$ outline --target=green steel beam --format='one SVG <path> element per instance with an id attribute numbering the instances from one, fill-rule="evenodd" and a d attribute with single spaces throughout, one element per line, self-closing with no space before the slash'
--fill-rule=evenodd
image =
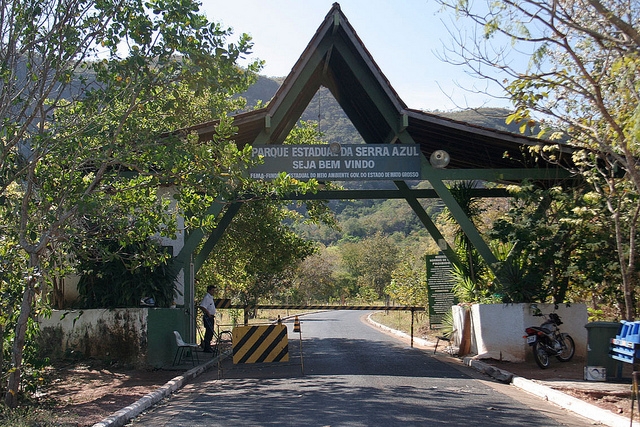
<path id="1" fill-rule="evenodd" d="M 507 169 L 438 169 L 432 167 L 425 158 L 421 172 L 421 179 L 428 180 L 434 179 L 441 180 L 479 180 L 492 182 L 509 181 L 520 181 L 526 179 L 542 179 L 546 180 L 567 179 L 575 178 L 575 176 L 565 169 L 559 167 L 555 168 L 529 168 Z"/>
<path id="2" fill-rule="evenodd" d="M 385 190 L 321 190 L 316 193 L 298 194 L 295 193 L 283 196 L 282 199 L 289 200 L 363 200 L 386 199 L 406 199 L 407 194 L 416 199 L 439 198 L 439 196 L 435 190 L 431 189 L 411 189 L 409 188 L 405 191 L 395 190 L 391 189 Z M 481 188 L 472 190 L 473 197 L 484 198 L 511 197 L 506 188 L 498 188 L 484 189 Z"/>
<path id="3" fill-rule="evenodd" d="M 200 244 L 206 233 L 203 229 L 199 228 L 190 233 L 185 240 L 183 248 L 175 258 L 178 268 L 183 268 L 186 261 L 191 262 L 192 255 L 199 244 Z M 216 199 L 204 214 L 207 216 L 213 216 L 217 217 L 228 203 L 221 199 Z"/>
<path id="4" fill-rule="evenodd" d="M 497 259 L 483 239 L 475 226 L 464 212 L 444 183 L 443 179 L 445 169 L 439 169 L 433 168 L 425 156 L 421 153 L 421 160 L 422 164 L 421 171 L 421 175 L 429 181 L 433 188 L 450 212 L 453 217 L 460 226 L 473 245 L 492 271 L 497 262 Z M 400 133 L 400 141 L 403 143 L 415 143 L 412 137 L 406 132 Z M 475 180 L 480 178 L 471 178 Z"/>
<path id="5" fill-rule="evenodd" d="M 195 293 L 194 285 L 195 275 L 193 259 L 193 254 L 195 250 L 205 236 L 204 230 L 200 228 L 193 231 L 186 236 L 183 248 L 174 259 L 178 271 L 183 270 L 184 280 L 184 305 L 187 316 L 191 319 L 187 327 L 187 339 L 191 342 L 195 342 L 195 320 L 196 316 L 194 303 Z M 216 199 L 206 212 L 206 215 L 218 216 L 226 204 L 222 199 Z"/>
<path id="6" fill-rule="evenodd" d="M 423 224 L 438 246 L 448 259 L 453 264 L 463 271 L 466 271 L 466 269 L 441 233 L 433 222 L 408 186 L 405 181 L 395 181 L 394 183 L 398 188 L 400 193 L 402 193 L 407 201 Z"/>
<path id="7" fill-rule="evenodd" d="M 222 236 L 234 217 L 239 211 L 243 204 L 242 202 L 232 202 L 229 206 L 223 216 L 218 223 L 216 227 L 211 233 L 209 237 L 194 260 L 194 274 L 196 274 L 202 266 L 208 257 L 211 251 Z"/>
<path id="8" fill-rule="evenodd" d="M 456 221 L 460 226 L 465 234 L 469 239 L 480 255 L 485 261 L 490 269 L 494 270 L 494 264 L 497 264 L 497 259 L 481 236 L 476 227 L 467 216 L 443 182 L 437 179 L 429 180 L 432 185 Z"/>

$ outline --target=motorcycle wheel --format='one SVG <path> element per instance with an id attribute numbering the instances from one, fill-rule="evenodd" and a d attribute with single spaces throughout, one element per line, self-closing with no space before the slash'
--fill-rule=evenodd
<path id="1" fill-rule="evenodd" d="M 565 333 L 560 333 L 560 342 L 563 348 L 562 352 L 556 356 L 558 360 L 562 362 L 566 362 L 570 361 L 573 357 L 575 353 L 575 346 L 574 341 L 571 336 Z"/>
<path id="2" fill-rule="evenodd" d="M 536 363 L 541 369 L 545 369 L 549 367 L 550 363 L 549 357 L 543 345 L 538 341 L 532 347 L 534 359 Z"/>

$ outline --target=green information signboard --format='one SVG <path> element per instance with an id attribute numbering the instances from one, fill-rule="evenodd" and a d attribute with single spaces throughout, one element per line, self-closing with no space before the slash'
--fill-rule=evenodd
<path id="1" fill-rule="evenodd" d="M 452 264 L 442 252 L 436 255 L 430 255 L 426 256 L 427 283 L 429 306 L 430 327 L 434 329 L 438 329 L 442 327 L 442 320 L 446 313 L 450 312 L 452 305 L 456 304 L 456 299 L 452 291 L 454 280 L 452 274 Z"/>
<path id="2" fill-rule="evenodd" d="M 261 158 L 263 162 L 249 169 L 249 176 L 254 179 L 273 179 L 284 171 L 294 178 L 302 180 L 314 178 L 320 180 L 392 180 L 419 179 L 421 168 L 421 153 L 418 144 L 333 144 L 301 145 L 266 145 L 253 147 L 251 155 L 255 158 Z"/>

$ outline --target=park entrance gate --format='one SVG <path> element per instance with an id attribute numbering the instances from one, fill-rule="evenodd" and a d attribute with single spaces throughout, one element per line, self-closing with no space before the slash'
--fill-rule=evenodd
<path id="1" fill-rule="evenodd" d="M 571 178 L 566 168 L 571 162 L 571 149 L 555 150 L 555 163 L 546 162 L 533 148 L 552 144 L 533 138 L 479 127 L 408 108 L 395 92 L 342 12 L 339 5 L 335 3 L 285 80 L 266 107 L 234 116 L 234 124 L 239 129 L 233 139 L 240 146 L 250 145 L 276 169 L 253 170 L 254 177 L 268 179 L 268 174 L 288 169 L 285 164 L 294 154 L 282 143 L 320 87 L 328 88 L 363 139 L 365 156 L 351 159 L 353 167 L 361 159 L 360 166 L 371 167 L 370 161 L 384 163 L 386 169 L 355 170 L 335 162 L 357 148 L 333 144 L 317 152 L 310 148 L 306 149 L 289 172 L 327 180 L 366 179 L 383 179 L 393 182 L 395 188 L 391 190 L 356 190 L 320 191 L 316 194 L 288 195 L 290 200 L 331 199 L 383 199 L 400 198 L 406 200 L 446 257 L 455 265 L 461 265 L 453 250 L 420 204 L 420 198 L 438 198 L 446 206 L 471 242 L 490 267 L 496 264 L 496 258 L 444 183 L 448 181 L 471 180 L 499 183 L 517 183 L 527 178 L 543 185 L 552 185 Z M 176 259 L 184 274 L 185 317 L 194 319 L 194 276 L 245 201 L 219 199 L 210 206 L 208 214 L 220 217 L 219 226 L 211 233 L 194 229 L 186 237 Z M 218 123 L 214 121 L 185 129 L 187 133 L 197 133 L 201 140 L 210 140 Z M 473 197 L 504 197 L 508 194 L 504 188 L 474 189 Z M 407 155 L 383 160 L 382 152 L 394 149 Z M 410 185 L 418 181 L 429 181 L 431 189 L 415 189 Z M 190 325 L 184 336 L 195 339 L 195 324 L 186 321 Z M 329 168 L 319 170 L 320 162 Z"/>

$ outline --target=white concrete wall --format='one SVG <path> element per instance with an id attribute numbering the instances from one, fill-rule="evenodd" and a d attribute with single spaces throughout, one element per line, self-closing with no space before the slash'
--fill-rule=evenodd
<path id="1" fill-rule="evenodd" d="M 534 317 L 530 304 L 473 304 L 471 308 L 471 351 L 480 359 L 492 359 L 516 362 L 523 362 L 531 357 L 531 351 L 523 337 L 525 333 L 525 328 L 531 326 L 539 326 L 543 321 L 543 317 Z M 574 339 L 576 347 L 576 357 L 586 358 L 588 332 L 585 326 L 589 320 L 585 304 L 573 304 L 569 307 L 560 304 L 556 310 L 553 304 L 535 304 L 545 314 L 557 312 L 563 321 L 560 330 L 569 334 Z M 455 344 L 459 346 L 460 338 L 460 331 L 462 331 L 463 307 L 453 307 L 455 327 L 459 332 L 455 338 Z"/>
<path id="2" fill-rule="evenodd" d="M 476 344 L 475 352 L 479 358 L 512 361 L 524 361 L 524 342 L 523 338 L 524 330 L 523 305 L 476 305 L 471 306 L 472 329 Z"/>

